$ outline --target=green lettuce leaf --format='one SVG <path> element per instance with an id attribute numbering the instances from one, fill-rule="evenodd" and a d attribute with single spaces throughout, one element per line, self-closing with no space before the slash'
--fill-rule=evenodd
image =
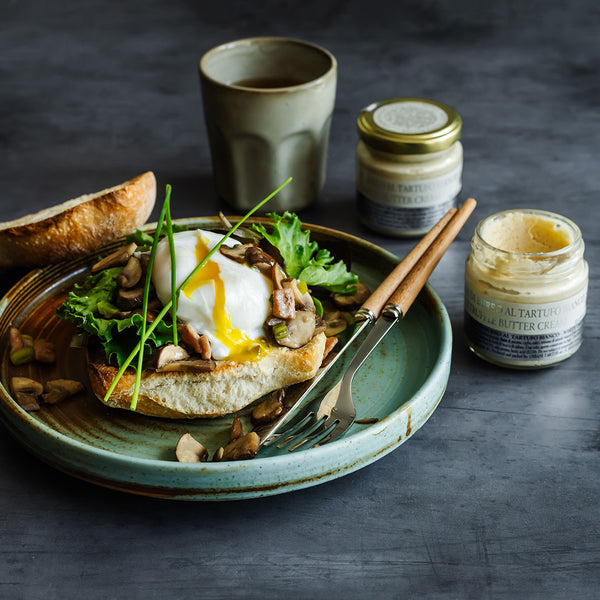
<path id="1" fill-rule="evenodd" d="M 285 262 L 285 266 L 288 276 L 304 281 L 311 287 L 315 286 L 322 287 L 334 293 L 355 293 L 358 280 L 356 275 L 348 271 L 343 261 L 334 262 L 334 256 L 326 249 L 319 249 L 317 242 L 310 241 L 310 230 L 302 230 L 302 223 L 296 214 L 286 211 L 282 216 L 272 212 L 267 214 L 274 222 L 271 233 L 261 224 L 252 224 L 252 229 L 261 235 L 278 249 Z"/>
<path id="2" fill-rule="evenodd" d="M 56 313 L 59 318 L 70 321 L 76 326 L 91 335 L 98 337 L 104 349 L 108 363 L 114 358 L 120 367 L 139 341 L 143 318 L 141 314 L 133 314 L 129 317 L 124 319 L 105 318 L 99 311 L 97 307 L 103 308 L 113 303 L 118 289 L 117 278 L 121 271 L 121 267 L 104 270 L 97 274 L 88 276 L 81 284 L 76 284 L 62 305 L 58 307 Z M 172 329 L 162 321 L 151 335 L 144 348 L 144 354 L 149 356 L 153 347 L 159 347 L 169 342 L 172 338 Z"/>

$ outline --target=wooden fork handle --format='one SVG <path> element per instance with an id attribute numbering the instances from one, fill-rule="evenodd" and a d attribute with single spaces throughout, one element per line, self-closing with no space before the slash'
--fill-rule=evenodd
<path id="1" fill-rule="evenodd" d="M 457 208 L 452 208 L 438 222 L 415 246 L 397 266 L 392 271 L 364 303 L 361 308 L 361 312 L 365 311 L 370 311 L 375 318 L 378 317 L 382 309 L 394 291 L 400 283 L 410 272 L 416 264 L 457 211 Z"/>
<path id="2" fill-rule="evenodd" d="M 438 263 L 476 206 L 476 201 L 470 197 L 453 216 L 443 230 L 425 252 L 406 277 L 393 295 L 389 298 L 388 305 L 393 305 L 399 310 L 401 315 L 404 316 L 425 284 Z"/>

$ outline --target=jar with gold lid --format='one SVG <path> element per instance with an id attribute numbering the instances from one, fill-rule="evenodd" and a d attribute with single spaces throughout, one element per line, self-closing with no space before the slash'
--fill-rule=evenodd
<path id="1" fill-rule="evenodd" d="M 551 212 L 529 209 L 520 209 L 501 212 L 486 218 L 477 225 L 472 242 L 472 250 L 466 262 L 465 291 L 465 332 L 469 348 L 477 355 L 492 363 L 515 368 L 540 368 L 554 365 L 575 353 L 582 341 L 588 282 L 588 266 L 584 258 L 584 243 L 579 228 L 571 220 Z"/>
<path id="2" fill-rule="evenodd" d="M 454 205 L 462 185 L 463 152 L 461 143 L 462 119 L 455 110 L 439 102 L 417 98 L 395 98 L 371 104 L 361 111 L 357 123 L 360 138 L 357 147 L 357 196 L 359 217 L 364 224 L 377 232 L 396 237 L 409 237 L 423 235 Z"/>

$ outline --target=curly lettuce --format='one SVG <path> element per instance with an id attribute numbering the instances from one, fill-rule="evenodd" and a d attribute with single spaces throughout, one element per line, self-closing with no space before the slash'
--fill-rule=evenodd
<path id="1" fill-rule="evenodd" d="M 70 321 L 83 331 L 98 338 L 103 347 L 108 363 L 114 359 L 120 367 L 139 341 L 143 320 L 142 315 L 135 313 L 123 319 L 109 318 L 104 315 L 119 311 L 113 304 L 118 290 L 117 278 L 123 267 L 117 267 L 104 270 L 97 274 L 88 276 L 82 283 L 76 284 L 62 305 L 58 307 L 56 313 L 59 318 Z M 159 347 L 169 342 L 173 332 L 168 324 L 160 322 L 149 338 L 144 347 L 144 355 L 150 355 L 153 347 Z"/>
<path id="2" fill-rule="evenodd" d="M 302 223 L 296 214 L 287 211 L 282 215 L 271 213 L 266 214 L 274 221 L 272 231 L 267 231 L 263 224 L 253 224 L 251 228 L 277 248 L 285 262 L 286 271 L 289 276 L 304 281 L 308 285 L 321 287 L 335 293 L 350 294 L 355 292 L 358 281 L 358 276 L 350 272 L 343 261 L 334 262 L 336 258 L 326 249 L 320 249 L 316 241 L 310 241 L 310 230 L 302 230 Z"/>

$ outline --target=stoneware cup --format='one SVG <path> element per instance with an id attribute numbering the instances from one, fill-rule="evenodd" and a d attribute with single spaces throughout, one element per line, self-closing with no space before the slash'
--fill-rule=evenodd
<path id="1" fill-rule="evenodd" d="M 235 209 L 249 210 L 291 176 L 292 181 L 265 206 L 265 210 L 300 210 L 316 200 L 324 184 L 329 133 L 336 92 L 337 64 L 333 55 L 325 49 L 305 41 L 276 37 L 262 37 L 236 41 L 219 46 L 207 52 L 200 61 L 200 76 L 205 118 L 211 151 L 215 183 L 218 195 Z"/>

